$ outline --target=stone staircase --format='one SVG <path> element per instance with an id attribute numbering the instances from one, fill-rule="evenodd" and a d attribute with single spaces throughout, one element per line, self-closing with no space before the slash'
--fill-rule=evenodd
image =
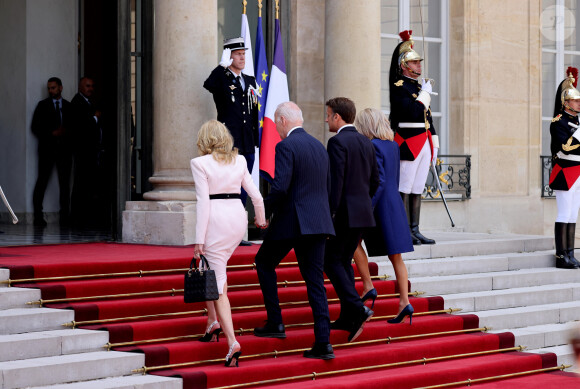
<path id="1" fill-rule="evenodd" d="M 149 375 L 145 376 L 132 374 L 132 370 L 144 366 L 144 354 L 107 351 L 104 345 L 110 340 L 106 331 L 91 331 L 79 329 L 63 329 L 62 324 L 74 320 L 74 311 L 35 307 L 25 303 L 40 299 L 40 290 L 33 289 L 0 287 L 0 389 L 27 388 L 46 388 L 57 389 L 61 388 L 90 389 L 134 388 L 147 389 L 176 389 L 182 387 L 181 379 Z M 0 268 L 0 281 L 10 278 L 8 270 Z"/>
<path id="2" fill-rule="evenodd" d="M 434 246 L 416 246 L 415 252 L 404 255 L 413 290 L 425 291 L 427 295 L 444 296 L 446 308 L 463 308 L 462 313 L 474 313 L 480 316 L 480 326 L 490 326 L 494 332 L 512 331 L 516 337 L 516 345 L 526 345 L 531 352 L 552 352 L 558 355 L 558 363 L 574 364 L 572 350 L 568 343 L 570 329 L 580 324 L 580 270 L 563 270 L 554 268 L 553 238 L 540 236 L 502 235 L 441 232 L 427 234 L 438 241 Z M 137 389 L 173 389 L 182 387 L 181 379 L 147 375 L 134 375 L 131 370 L 144 366 L 144 354 L 107 351 L 104 345 L 109 341 L 107 332 L 64 328 L 61 324 L 74 320 L 74 311 L 42 308 L 25 304 L 40 298 L 40 291 L 33 289 L 0 287 L 0 389 L 16 388 L 85 389 Z M 379 274 L 395 275 L 387 257 L 370 258 L 379 264 Z M 0 268 L 0 281 L 10 278 L 8 270 Z"/>
<path id="3" fill-rule="evenodd" d="M 553 254 L 553 238 L 542 236 L 497 235 L 443 232 L 427 234 L 438 242 L 433 246 L 415 246 L 415 252 L 404 255 L 413 290 L 425 291 L 427 295 L 441 295 L 445 300 L 445 308 L 462 308 L 462 313 L 474 313 L 480 317 L 480 326 L 492 327 L 491 332 L 514 332 L 516 345 L 525 345 L 530 352 L 554 352 L 558 357 L 558 363 L 571 364 L 573 369 L 577 369 L 572 349 L 569 345 L 570 331 L 576 326 L 580 326 L 580 270 L 565 270 L 555 268 L 555 258 Z M 387 257 L 375 257 L 370 259 L 379 264 L 379 274 L 395 274 Z"/>

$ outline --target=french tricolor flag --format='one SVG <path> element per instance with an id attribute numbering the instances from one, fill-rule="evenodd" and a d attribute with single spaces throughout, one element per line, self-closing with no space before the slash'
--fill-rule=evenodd
<path id="1" fill-rule="evenodd" d="M 279 104 L 289 101 L 289 95 L 286 71 L 284 54 L 280 31 L 280 21 L 276 17 L 275 24 L 275 38 L 274 55 L 270 78 L 266 103 L 264 122 L 262 133 L 260 149 L 260 170 L 264 178 L 270 181 L 274 179 L 275 163 L 275 148 L 277 143 L 281 140 L 279 135 L 276 130 L 274 115 L 276 109 Z"/>

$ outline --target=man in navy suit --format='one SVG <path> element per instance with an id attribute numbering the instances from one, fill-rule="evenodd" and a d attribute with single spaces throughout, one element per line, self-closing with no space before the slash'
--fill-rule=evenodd
<path id="1" fill-rule="evenodd" d="M 308 297 L 314 319 L 315 342 L 312 349 L 304 352 L 304 356 L 309 358 L 326 359 L 334 358 L 333 349 L 329 342 L 330 324 L 328 305 L 324 284 L 323 271 L 325 243 L 328 236 L 334 234 L 328 199 L 330 184 L 329 160 L 324 146 L 302 128 L 303 119 L 301 110 L 295 103 L 287 102 L 279 105 L 275 113 L 276 128 L 282 140 L 276 145 L 274 181 L 270 193 L 265 199 L 266 215 L 273 217 L 263 243 L 255 258 L 256 266 L 268 316 L 268 321 L 264 327 L 255 328 L 254 335 L 262 337 L 286 338 L 278 297 L 277 286 L 276 267 L 292 248 L 294 248 L 302 276 L 306 283 Z"/>
<path id="2" fill-rule="evenodd" d="M 356 115 L 355 105 L 349 98 L 337 97 L 326 102 L 327 115 L 326 120 L 330 131 L 338 134 L 329 139 L 327 147 L 331 169 L 331 184 L 330 207 L 336 235 L 327 241 L 324 265 L 324 270 L 332 283 L 342 304 L 339 318 L 332 324 L 331 328 L 349 331 L 348 341 L 352 342 L 361 334 L 364 325 L 374 313 L 363 304 L 355 288 L 354 273 L 351 262 L 355 251 L 362 236 L 364 229 L 375 225 L 371 200 L 379 185 L 379 175 L 374 148 L 370 140 L 358 132 L 352 124 Z"/>
<path id="3" fill-rule="evenodd" d="M 43 202 L 46 189 L 54 167 L 56 164 L 59 184 L 60 216 L 60 222 L 65 225 L 68 221 L 70 209 L 70 180 L 72 168 L 72 152 L 70 138 L 70 125 L 71 103 L 63 98 L 61 94 L 63 89 L 62 81 L 56 77 L 51 77 L 47 83 L 49 97 L 39 102 L 34 112 L 31 125 L 32 132 L 38 139 L 38 176 L 33 193 L 34 225 L 42 227 L 47 225 L 43 215 Z"/>

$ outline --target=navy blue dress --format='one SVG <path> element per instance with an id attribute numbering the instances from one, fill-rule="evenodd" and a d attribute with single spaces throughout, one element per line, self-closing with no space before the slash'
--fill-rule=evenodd
<path id="1" fill-rule="evenodd" d="M 380 180 L 380 185 L 372 200 L 376 226 L 367 230 L 364 236 L 365 243 L 369 256 L 378 256 L 403 253 L 413 251 L 413 247 L 406 212 L 398 190 L 399 180 L 400 151 L 396 142 L 387 140 L 373 139 L 372 142 L 375 148 Z"/>

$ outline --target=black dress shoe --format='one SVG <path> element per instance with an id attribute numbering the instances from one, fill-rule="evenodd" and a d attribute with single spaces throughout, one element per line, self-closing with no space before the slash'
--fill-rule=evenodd
<path id="1" fill-rule="evenodd" d="M 258 337 L 277 338 L 286 338 L 284 324 L 274 324 L 267 321 L 265 327 L 258 327 L 254 328 L 254 335 Z"/>
<path id="2" fill-rule="evenodd" d="M 361 312 L 351 328 L 351 331 L 348 337 L 348 342 L 352 342 L 362 333 L 365 323 L 373 316 L 374 312 L 364 305 Z"/>
<path id="3" fill-rule="evenodd" d="M 248 241 L 242 240 L 239 245 L 240 246 L 251 246 L 254 244 Z"/>
<path id="4" fill-rule="evenodd" d="M 318 359 L 328 360 L 329 359 L 334 359 L 335 357 L 333 350 L 332 345 L 328 343 L 315 343 L 311 349 L 304 351 L 303 356 L 307 358 Z"/>

